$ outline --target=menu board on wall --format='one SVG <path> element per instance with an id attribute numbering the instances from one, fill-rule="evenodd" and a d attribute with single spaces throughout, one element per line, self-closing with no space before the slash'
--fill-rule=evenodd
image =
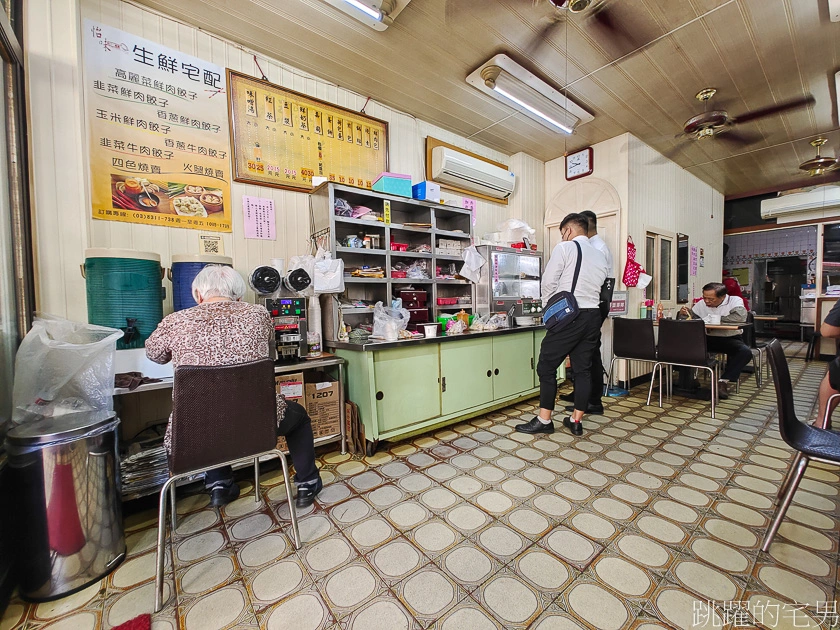
<path id="1" fill-rule="evenodd" d="M 379 174 L 388 170 L 388 123 L 283 88 L 228 69 L 228 94 L 235 181 L 302 191 L 312 190 L 312 177 L 325 177 L 330 181 L 369 189 Z"/>
<path id="2" fill-rule="evenodd" d="M 224 72 L 223 68 L 111 27 L 85 19 L 83 35 L 85 65 L 84 76 L 90 145 L 92 212 L 95 219 L 224 232 L 231 232 L 230 152 Z"/>

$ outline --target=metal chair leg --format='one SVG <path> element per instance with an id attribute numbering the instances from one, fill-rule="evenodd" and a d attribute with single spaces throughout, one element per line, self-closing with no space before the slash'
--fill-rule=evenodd
<path id="1" fill-rule="evenodd" d="M 663 398 L 663 382 L 664 378 L 663 369 L 664 366 L 660 365 L 659 370 L 659 378 L 658 376 L 659 384 L 659 407 L 662 408 Z"/>
<path id="2" fill-rule="evenodd" d="M 176 497 L 176 485 L 177 484 L 173 483 L 170 488 L 169 494 L 170 506 L 171 516 L 170 514 L 171 522 L 171 535 L 174 536 L 177 528 L 177 520 Z"/>
<path id="3" fill-rule="evenodd" d="M 159 504 L 158 527 L 156 554 L 155 597 L 155 603 L 154 612 L 157 613 L 162 609 L 165 557 L 165 540 L 166 518 L 167 500 L 171 485 L 173 487 L 177 477 L 171 477 L 164 484 L 160 493 Z"/>
<path id="4" fill-rule="evenodd" d="M 818 418 L 815 426 L 825 429 L 831 429 L 831 415 L 832 417 L 831 405 L 832 401 L 837 398 L 840 398 L 840 394 L 834 394 L 829 397 L 826 403 L 826 409 L 824 418 L 820 419 Z"/>
<path id="5" fill-rule="evenodd" d="M 257 456 L 254 460 L 254 484 L 255 502 L 260 503 L 261 498 L 260 495 L 260 487 L 259 482 L 260 472 L 259 459 Z"/>
<path id="6" fill-rule="evenodd" d="M 608 379 L 606 384 L 604 388 L 604 395 L 605 397 L 609 395 L 609 388 L 611 385 L 614 365 L 617 359 L 613 356 L 611 360 L 608 375 Z"/>
<path id="7" fill-rule="evenodd" d="M 711 418 L 715 420 L 715 414 L 716 400 L 718 393 L 718 381 L 717 377 L 716 370 L 712 368 L 703 368 L 709 371 L 711 383 L 710 382 L 711 392 Z"/>
<path id="8" fill-rule="evenodd" d="M 797 464 L 788 488 L 780 505 L 779 505 L 769 526 L 761 546 L 762 551 L 767 552 L 771 544 L 792 501 L 794 495 L 809 463 L 808 457 L 803 455 Z"/>
<path id="9" fill-rule="evenodd" d="M 291 481 L 288 464 L 285 455 L 279 450 L 272 451 L 279 457 L 282 465 L 290 514 L 292 525 L 294 543 L 296 549 L 300 549 L 301 543 L 295 506 L 291 488 Z"/>
<path id="10" fill-rule="evenodd" d="M 649 407 L 651 399 L 653 388 L 654 381 L 657 369 L 661 367 L 659 363 L 655 363 L 652 370 L 651 374 L 651 378 L 647 400 L 647 404 Z"/>
<path id="11" fill-rule="evenodd" d="M 796 469 L 798 468 L 799 463 L 803 456 L 801 452 L 797 452 L 792 463 L 787 472 L 780 486 L 774 501 L 774 504 L 778 505 L 782 498 L 785 494 Z"/>

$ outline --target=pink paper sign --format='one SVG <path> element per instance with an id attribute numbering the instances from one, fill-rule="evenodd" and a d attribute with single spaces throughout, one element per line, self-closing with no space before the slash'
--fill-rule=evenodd
<path id="1" fill-rule="evenodd" d="M 243 196 L 243 210 L 245 233 L 245 239 L 253 239 L 276 240 L 275 223 L 275 214 L 274 203 L 271 199 L 252 196 Z"/>

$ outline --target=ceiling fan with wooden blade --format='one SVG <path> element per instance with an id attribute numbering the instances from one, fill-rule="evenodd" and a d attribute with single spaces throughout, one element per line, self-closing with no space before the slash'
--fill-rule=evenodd
<path id="1" fill-rule="evenodd" d="M 744 124 L 783 113 L 808 107 L 814 103 L 815 99 L 810 95 L 776 104 L 737 116 L 731 116 L 725 109 L 709 109 L 709 102 L 718 91 L 714 88 L 705 88 L 694 96 L 704 104 L 704 112 L 692 117 L 686 121 L 681 132 L 677 137 L 690 138 L 697 140 L 714 137 L 728 138 L 736 143 L 744 145 L 749 144 L 758 140 L 759 136 L 749 136 L 741 133 L 734 135 L 731 130 L 733 126 Z"/>

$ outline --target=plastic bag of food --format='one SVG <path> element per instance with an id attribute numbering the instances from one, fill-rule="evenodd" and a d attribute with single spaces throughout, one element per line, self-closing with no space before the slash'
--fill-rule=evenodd
<path id="1" fill-rule="evenodd" d="M 15 362 L 15 376 L 13 390 L 13 421 L 19 423 L 34 417 L 54 416 L 83 411 L 113 410 L 114 366 L 116 343 L 124 334 L 122 330 L 75 322 L 49 315 L 39 315 L 18 349 Z"/>
<path id="2" fill-rule="evenodd" d="M 375 304 L 374 311 L 374 322 L 372 336 L 378 338 L 388 341 L 396 341 L 399 337 L 399 332 L 406 329 L 411 314 L 405 309 L 397 309 L 385 307 L 381 301 Z"/>
<path id="3" fill-rule="evenodd" d="M 446 326 L 446 334 L 449 335 L 463 334 L 463 333 L 467 332 L 467 327 L 465 323 L 461 320 L 456 318 L 449 321 Z"/>

